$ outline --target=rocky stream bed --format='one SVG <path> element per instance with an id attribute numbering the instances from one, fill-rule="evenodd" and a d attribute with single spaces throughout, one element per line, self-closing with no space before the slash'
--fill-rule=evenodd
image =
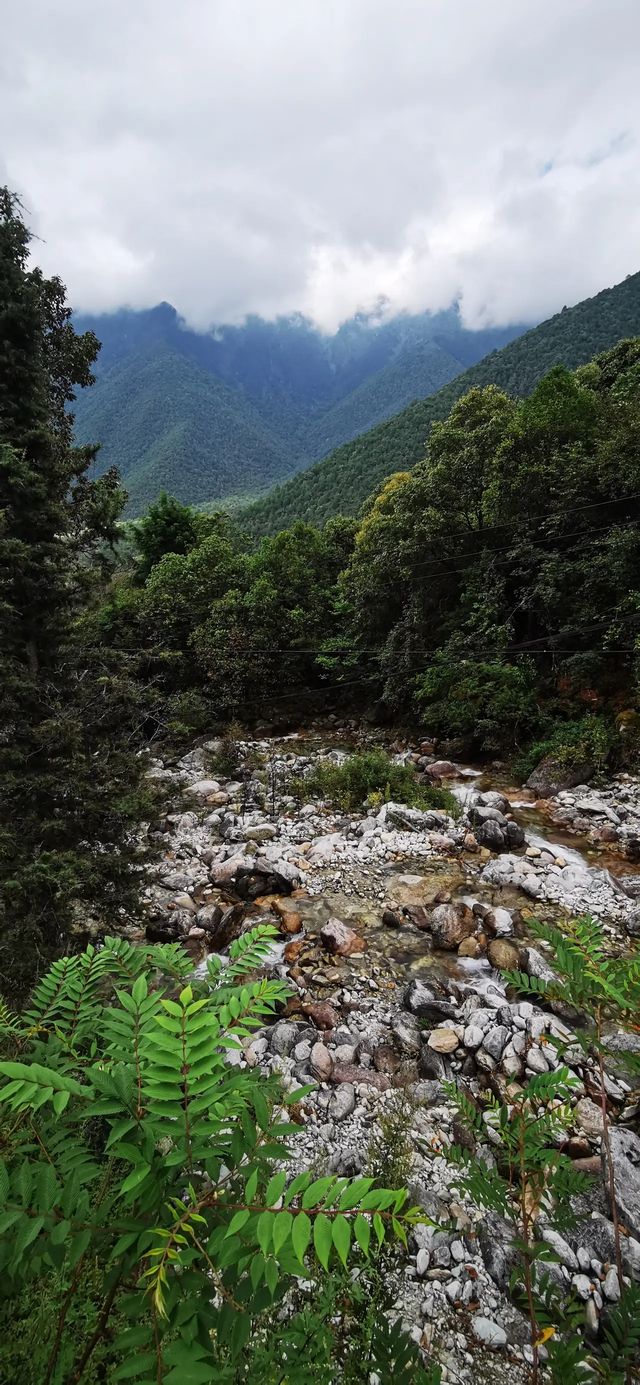
<path id="1" fill-rule="evenodd" d="M 150 759 L 148 772 L 167 804 L 161 826 L 150 834 L 159 854 L 150 871 L 146 894 L 148 939 L 183 941 L 201 970 L 210 951 L 223 952 L 242 930 L 267 919 L 280 930 L 270 965 L 292 988 L 286 1012 L 229 1058 L 279 1075 L 290 1091 L 311 1080 L 318 1085 L 303 1104 L 292 1154 L 294 1166 L 353 1175 L 369 1168 L 383 1131 L 392 1131 L 407 1165 L 411 1198 L 446 1232 L 419 1225 L 392 1273 L 396 1311 L 422 1349 L 443 1363 L 445 1379 L 457 1382 L 527 1380 L 528 1324 L 507 1293 L 515 1253 L 506 1222 L 475 1207 L 456 1187 L 456 1171 L 439 1152 L 456 1139 L 456 1109 L 443 1090 L 443 1080 L 464 1081 L 473 1093 L 487 1086 L 508 1097 L 508 1086 L 561 1063 L 550 1038 L 570 1042 L 564 1058 L 578 1080 L 565 1152 L 595 1178 L 574 1230 L 561 1238 L 541 1217 L 542 1234 L 558 1257 L 551 1270 L 559 1285 L 585 1302 L 584 1332 L 595 1340 L 608 1306 L 620 1297 L 611 1214 L 602 1168 L 600 1091 L 597 1071 L 580 1046 L 570 1047 L 575 1013 L 554 1013 L 507 993 L 501 971 L 514 967 L 544 978 L 553 974 L 553 957 L 530 938 L 529 919 L 551 920 L 588 912 L 602 920 L 614 949 L 625 949 L 640 932 L 640 782 L 626 775 L 600 789 L 581 784 L 542 800 L 472 768 L 437 760 L 433 745 L 387 744 L 387 749 L 432 782 L 450 786 L 459 802 L 458 817 L 392 803 L 350 814 L 290 792 L 319 756 L 341 762 L 358 733 L 335 729 L 238 744 L 233 775 L 215 773 L 220 742 L 205 742 L 174 763 Z M 637 1100 L 615 1062 L 621 1036 L 608 1036 L 611 1061 L 604 1086 L 613 1122 L 611 1149 L 616 1171 L 626 1274 L 640 1278 L 640 1144 Z M 489 1124 L 479 1153 L 490 1160 L 496 1137 Z"/>

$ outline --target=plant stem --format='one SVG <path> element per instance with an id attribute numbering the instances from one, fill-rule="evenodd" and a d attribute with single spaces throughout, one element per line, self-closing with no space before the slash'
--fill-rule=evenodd
<path id="1" fill-rule="evenodd" d="M 95 1329 L 69 1379 L 68 1385 L 79 1385 L 86 1366 L 96 1346 L 103 1336 L 121 1281 L 122 1275 L 118 1274 L 105 1300 Z"/>
<path id="2" fill-rule="evenodd" d="M 519 1149 L 520 1194 L 520 1205 L 524 1245 L 523 1268 L 530 1324 L 532 1355 L 532 1385 L 538 1385 L 539 1377 L 539 1355 L 537 1342 L 539 1334 L 534 1301 L 531 1268 L 531 1262 L 529 1256 L 530 1237 L 529 1235 L 530 1223 L 527 1205 L 527 1184 L 524 1139 L 524 1129 L 523 1118 L 521 1114 L 518 1139 Z"/>

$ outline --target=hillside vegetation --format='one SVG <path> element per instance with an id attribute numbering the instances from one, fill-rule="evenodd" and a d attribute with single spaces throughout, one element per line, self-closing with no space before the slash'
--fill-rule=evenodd
<path id="1" fill-rule="evenodd" d="M 259 496 L 270 487 L 405 406 L 410 400 L 433 392 L 490 349 L 511 339 L 522 327 L 473 332 L 464 330 L 457 311 L 402 317 L 380 324 L 361 317 L 344 324 L 334 336 L 324 336 L 301 316 L 268 322 L 252 317 L 242 326 L 201 333 L 188 329 L 168 303 L 142 313 L 128 310 L 96 318 L 78 318 L 78 327 L 93 331 L 102 344 L 93 388 L 81 392 L 75 406 L 75 432 L 81 442 L 101 441 L 95 474 L 117 466 L 129 494 L 127 514 L 140 514 L 165 488 L 192 505 L 230 496 Z"/>
<path id="2" fill-rule="evenodd" d="M 432 422 L 446 417 L 456 400 L 472 388 L 493 384 L 516 396 L 527 396 L 547 371 L 558 363 L 574 368 L 621 339 L 640 332 L 640 272 L 616 286 L 559 313 L 482 360 L 452 380 L 431 397 L 412 404 L 400 414 L 341 447 L 323 461 L 295 477 L 249 507 L 243 514 L 243 526 L 253 534 L 274 533 L 301 518 L 319 524 L 335 514 L 356 514 L 371 491 L 395 471 L 410 469 L 422 458 Z"/>

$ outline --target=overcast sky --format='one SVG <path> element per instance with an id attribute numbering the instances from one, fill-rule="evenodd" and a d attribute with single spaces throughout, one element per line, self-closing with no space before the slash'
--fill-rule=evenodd
<path id="1" fill-rule="evenodd" d="M 458 297 L 468 326 L 537 319 L 640 270 L 640 0 L 100 0 L 9 0 L 3 14 L 0 60 L 0 179 L 21 193 L 38 236 L 37 258 L 47 271 L 61 274 L 77 309 L 97 310 L 169 300 L 196 326 L 301 310 L 327 329 L 384 297 L 390 312 L 443 307 Z"/>

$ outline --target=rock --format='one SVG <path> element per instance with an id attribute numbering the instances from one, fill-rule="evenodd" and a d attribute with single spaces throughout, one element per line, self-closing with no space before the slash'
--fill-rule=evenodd
<path id="1" fill-rule="evenodd" d="M 591 1296 L 591 1280 L 587 1275 L 579 1273 L 573 1276 L 572 1283 L 575 1290 L 580 1298 L 587 1302 Z"/>
<path id="2" fill-rule="evenodd" d="M 271 1052 L 286 1057 L 293 1049 L 298 1039 L 298 1027 L 293 1023 L 286 1021 L 280 1021 L 272 1027 L 269 1037 L 269 1045 Z"/>
<path id="3" fill-rule="evenodd" d="M 446 826 L 447 822 L 447 814 L 437 811 L 429 811 L 425 812 L 402 804 L 386 803 L 384 811 L 384 821 L 398 827 L 401 831 L 416 832 L 424 832 L 433 831 Z"/>
<path id="4" fill-rule="evenodd" d="M 353 1085 L 344 1082 L 332 1095 L 327 1110 L 328 1117 L 335 1122 L 343 1120 L 352 1114 L 355 1108 L 356 1099 Z"/>
<path id="5" fill-rule="evenodd" d="M 484 924 L 488 931 L 498 937 L 503 937 L 513 935 L 513 921 L 511 913 L 505 908 L 497 907 L 485 913 Z"/>
<path id="6" fill-rule="evenodd" d="M 352 929 L 340 920 L 336 918 L 330 918 L 320 931 L 320 940 L 325 949 L 333 955 L 346 956 L 362 952 L 365 946 L 364 940 Z"/>
<path id="7" fill-rule="evenodd" d="M 442 760 L 432 762 L 426 769 L 425 776 L 431 779 L 456 778 L 460 773 L 459 767 L 450 761 Z"/>
<path id="8" fill-rule="evenodd" d="M 603 1284 L 603 1291 L 605 1298 L 612 1302 L 619 1301 L 621 1294 L 620 1284 L 617 1270 L 615 1266 L 611 1266 L 605 1277 Z"/>
<path id="9" fill-rule="evenodd" d="M 507 1289 L 512 1270 L 519 1264 L 519 1254 L 513 1242 L 513 1232 L 508 1222 L 496 1213 L 488 1211 L 477 1224 L 477 1232 L 478 1242 L 485 1266 L 489 1274 L 499 1288 L 503 1291 Z"/>
<path id="10" fill-rule="evenodd" d="M 437 1053 L 444 1054 L 451 1053 L 458 1047 L 459 1041 L 457 1034 L 453 1030 L 444 1028 L 434 1029 L 430 1035 L 427 1042 L 428 1047 Z"/>
<path id="11" fill-rule="evenodd" d="M 335 1063 L 331 1076 L 331 1081 L 335 1084 L 349 1084 L 362 1083 L 377 1088 L 380 1092 L 390 1089 L 391 1083 L 385 1074 L 373 1071 L 369 1068 L 363 1068 L 350 1064 L 339 1064 Z"/>
<path id="12" fill-rule="evenodd" d="M 437 1025 L 444 1019 L 454 1019 L 456 1011 L 454 1005 L 449 1001 L 437 995 L 436 991 L 419 979 L 414 979 L 409 984 L 405 992 L 403 1000 L 404 1007 L 417 1017 L 424 1020 L 433 1025 Z"/>
<path id="13" fill-rule="evenodd" d="M 475 958 L 482 954 L 482 948 L 480 942 L 474 936 L 470 936 L 462 940 L 458 948 L 458 956 Z"/>
<path id="14" fill-rule="evenodd" d="M 484 1030 L 477 1026 L 470 1024 L 464 1029 L 463 1041 L 465 1048 L 469 1049 L 473 1051 L 480 1047 L 484 1038 Z"/>
<path id="15" fill-rule="evenodd" d="M 510 1036 L 510 1030 L 504 1026 L 496 1025 L 491 1028 L 485 1033 L 482 1048 L 497 1062 L 499 1061 Z"/>
<path id="16" fill-rule="evenodd" d="M 423 1278 L 429 1269 L 431 1256 L 428 1249 L 423 1247 L 418 1250 L 416 1258 L 416 1271 L 419 1278 Z"/>
<path id="17" fill-rule="evenodd" d="M 435 947 L 445 950 L 453 950 L 457 948 L 462 940 L 473 932 L 476 925 L 471 911 L 465 904 L 440 904 L 433 910 L 430 920 L 431 933 Z"/>
<path id="18" fill-rule="evenodd" d="M 571 1270 L 578 1271 L 580 1267 L 577 1256 L 568 1243 L 562 1236 L 551 1227 L 546 1226 L 542 1228 L 542 1238 L 559 1258 L 561 1262 Z"/>
<path id="19" fill-rule="evenodd" d="M 311 1047 L 310 1058 L 310 1065 L 313 1073 L 319 1080 L 324 1082 L 328 1081 L 331 1076 L 333 1068 L 333 1061 L 330 1053 L 327 1047 L 321 1042 L 317 1042 Z"/>
<path id="20" fill-rule="evenodd" d="M 541 1048 L 533 1045 L 529 1050 L 526 1056 L 526 1069 L 533 1074 L 540 1075 L 549 1071 L 549 1065 L 546 1057 Z"/>
<path id="21" fill-rule="evenodd" d="M 383 913 L 382 918 L 382 922 L 385 927 L 396 929 L 400 928 L 403 923 L 403 918 L 401 912 L 387 909 Z"/>
<path id="22" fill-rule="evenodd" d="M 210 795 L 218 793 L 221 787 L 218 781 L 211 779 L 202 779 L 186 787 L 186 792 L 195 797 L 207 799 Z"/>
<path id="23" fill-rule="evenodd" d="M 592 1139 L 598 1138 L 602 1135 L 603 1127 L 603 1120 L 601 1108 L 590 1098 L 584 1097 L 577 1102 L 574 1111 L 574 1118 L 576 1125 Z"/>
<path id="24" fill-rule="evenodd" d="M 400 1070 L 402 1060 L 400 1056 L 392 1046 L 387 1044 L 383 1044 L 376 1047 L 372 1056 L 374 1068 L 379 1072 L 392 1077 Z"/>
<path id="25" fill-rule="evenodd" d="M 339 1014 L 329 1002 L 313 1001 L 315 1002 L 304 1002 L 300 1007 L 303 1014 L 308 1017 L 319 1030 L 327 1031 L 336 1028 L 339 1022 Z"/>
<path id="26" fill-rule="evenodd" d="M 503 815 L 510 811 L 510 804 L 506 796 L 498 791 L 490 790 L 479 794 L 477 801 L 479 805 L 491 807 L 498 810 Z"/>
<path id="27" fill-rule="evenodd" d="M 480 1315 L 475 1315 L 470 1322 L 476 1339 L 485 1346 L 496 1349 L 506 1346 L 507 1340 L 507 1335 L 503 1328 L 490 1318 Z"/>
<path id="28" fill-rule="evenodd" d="M 520 966 L 520 953 L 518 947 L 513 943 L 500 939 L 494 939 L 488 944 L 487 955 L 490 963 L 498 969 L 503 970 L 518 970 Z"/>
<path id="29" fill-rule="evenodd" d="M 434 1049 L 425 1044 L 422 1049 L 417 1061 L 417 1065 L 419 1076 L 428 1080 L 435 1081 L 439 1081 L 445 1074 L 445 1066 L 444 1061 L 440 1054 Z"/>
<path id="30" fill-rule="evenodd" d="M 634 1238 L 640 1239 L 640 1138 L 633 1132 L 622 1127 L 613 1127 L 609 1131 L 612 1169 L 615 1185 L 616 1204 L 619 1217 Z M 609 1171 L 607 1153 L 603 1142 L 602 1156 L 605 1181 L 605 1185 L 608 1191 Z"/>
<path id="31" fill-rule="evenodd" d="M 476 839 L 480 845 L 494 852 L 510 852 L 524 844 L 525 837 L 524 830 L 520 825 L 511 820 L 497 821 L 491 818 L 480 823 L 475 830 Z"/>
<path id="32" fill-rule="evenodd" d="M 254 841 L 258 843 L 273 840 L 277 835 L 277 829 L 272 823 L 259 823 L 246 827 L 243 831 L 243 839 L 246 841 Z"/>
<path id="33" fill-rule="evenodd" d="M 417 1025 L 398 1015 L 392 1022 L 391 1030 L 396 1046 L 400 1052 L 411 1057 L 416 1056 L 422 1049 L 421 1034 Z"/>
<path id="34" fill-rule="evenodd" d="M 587 782 L 592 776 L 594 772 L 594 766 L 586 761 L 572 767 L 562 764 L 551 756 L 546 756 L 534 770 L 527 780 L 525 786 L 541 798 L 550 798 L 579 784 Z"/>

